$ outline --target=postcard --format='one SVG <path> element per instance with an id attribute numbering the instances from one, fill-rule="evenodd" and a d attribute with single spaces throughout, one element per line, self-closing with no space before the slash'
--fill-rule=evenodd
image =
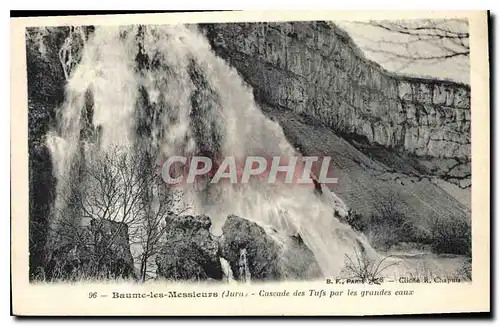
<path id="1" fill-rule="evenodd" d="M 490 169 L 488 12 L 441 11 L 239 11 L 11 18 L 12 314 L 19 316 L 277 316 L 385 315 L 490 311 Z"/>

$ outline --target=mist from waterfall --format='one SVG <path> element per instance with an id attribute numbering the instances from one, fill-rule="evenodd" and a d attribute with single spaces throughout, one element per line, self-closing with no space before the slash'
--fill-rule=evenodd
<path id="1" fill-rule="evenodd" d="M 85 44 L 80 62 L 70 73 L 63 105 L 60 109 L 57 129 L 46 135 L 54 163 L 54 172 L 58 180 L 57 190 L 58 198 L 71 186 L 79 185 L 65 182 L 74 171 L 74 162 L 81 159 L 83 166 L 96 155 L 115 148 L 131 153 L 138 147 L 145 148 L 160 160 L 176 155 L 189 157 L 201 154 L 216 159 L 232 156 L 238 158 L 254 155 L 281 156 L 300 156 L 287 141 L 280 126 L 264 116 L 254 100 L 252 91 L 243 81 L 236 70 L 214 54 L 206 38 L 193 26 L 151 26 L 97 27 Z M 347 209 L 340 199 L 323 186 L 321 194 L 316 193 L 312 187 L 302 187 L 291 184 L 259 182 L 254 180 L 247 184 L 235 184 L 227 183 L 186 185 L 182 192 L 182 202 L 191 207 L 191 214 L 207 214 L 212 220 L 212 233 L 218 234 L 227 216 L 233 214 L 249 219 L 270 230 L 277 230 L 271 236 L 279 238 L 299 234 L 305 243 L 314 254 L 325 276 L 337 276 L 344 266 L 345 255 L 353 256 L 361 250 L 376 255 L 364 237 L 336 219 L 335 214 L 346 214 Z M 55 209 L 62 209 L 65 203 L 56 198 Z"/>

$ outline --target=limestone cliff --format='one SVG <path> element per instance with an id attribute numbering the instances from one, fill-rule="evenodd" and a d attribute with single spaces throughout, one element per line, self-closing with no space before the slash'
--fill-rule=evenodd
<path id="1" fill-rule="evenodd" d="M 394 75 L 382 69 L 379 65 L 364 58 L 361 52 L 346 33 L 331 23 L 319 22 L 284 22 L 280 23 L 240 23 L 205 25 L 203 27 L 216 52 L 233 65 L 254 89 L 257 99 L 273 106 L 291 110 L 317 118 L 340 133 L 365 137 L 371 143 L 404 150 L 416 155 L 449 158 L 470 158 L 470 90 L 468 86 L 447 81 L 421 79 Z"/>

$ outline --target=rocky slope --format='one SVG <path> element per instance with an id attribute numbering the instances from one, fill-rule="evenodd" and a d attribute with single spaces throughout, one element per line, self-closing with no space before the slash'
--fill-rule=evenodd
<path id="1" fill-rule="evenodd" d="M 369 216 L 379 210 L 381 204 L 392 196 L 397 200 L 400 211 L 409 219 L 426 228 L 436 218 L 444 219 L 451 218 L 469 219 L 470 209 L 432 181 L 411 175 L 417 173 L 416 162 L 410 162 L 398 152 L 386 152 L 385 155 L 390 155 L 391 162 L 384 162 L 368 156 L 343 138 L 335 134 L 333 130 L 320 122 L 297 114 L 291 111 L 264 106 L 263 109 L 267 116 L 280 123 L 289 141 L 302 151 L 304 155 L 331 156 L 331 168 L 339 179 L 337 184 L 331 186 L 331 190 L 345 202 L 348 207 L 365 216 Z M 387 164 L 400 165 L 400 169 L 396 170 Z M 467 189 L 459 191 L 468 193 Z"/>

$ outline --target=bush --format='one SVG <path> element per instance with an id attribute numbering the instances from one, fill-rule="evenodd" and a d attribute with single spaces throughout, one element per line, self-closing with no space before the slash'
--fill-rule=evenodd
<path id="1" fill-rule="evenodd" d="M 370 216 L 365 216 L 350 209 L 346 216 L 335 216 L 342 222 L 349 225 L 355 230 L 364 234 L 368 237 L 370 242 L 374 247 L 387 249 L 389 247 L 403 241 L 411 241 L 412 237 L 412 230 L 417 229 L 405 221 L 405 216 L 396 211 L 390 213 L 380 214 L 375 213 Z"/>
<path id="2" fill-rule="evenodd" d="M 468 257 L 463 263 L 456 271 L 457 277 L 461 279 L 462 280 L 468 281 L 472 281 L 472 258 Z"/>
<path id="3" fill-rule="evenodd" d="M 470 256 L 471 254 L 471 226 L 468 220 L 456 218 L 449 218 L 445 219 L 435 219 L 431 226 L 431 232 L 432 240 L 431 247 L 433 252 L 438 253 L 456 254 Z"/>
<path id="4" fill-rule="evenodd" d="M 345 259 L 346 263 L 345 267 L 350 277 L 363 283 L 374 284 L 382 284 L 384 278 L 382 272 L 392 266 L 398 265 L 398 262 L 389 263 L 385 261 L 392 256 L 385 257 L 379 260 L 370 259 L 363 252 L 359 252 L 355 250 L 355 255 L 351 256 L 345 254 Z"/>
<path id="5" fill-rule="evenodd" d="M 365 232 L 369 229 L 370 225 L 370 219 L 365 217 L 361 214 L 358 213 L 351 209 L 349 209 L 348 214 L 345 216 L 338 216 L 339 220 L 344 223 L 349 225 L 355 230 L 361 232 Z"/>
<path id="6" fill-rule="evenodd" d="M 452 254 L 471 256 L 471 229 L 470 222 L 464 219 L 440 217 L 436 218 L 430 223 L 429 227 L 421 225 L 409 218 L 400 210 L 398 196 L 392 193 L 390 193 L 380 200 L 375 210 L 371 216 L 364 216 L 350 209 L 347 215 L 343 217 L 335 215 L 340 221 L 349 225 L 356 231 L 364 233 L 372 246 L 378 249 L 386 250 L 396 245 L 403 243 L 412 243 L 415 245 L 420 244 L 426 246 L 430 246 L 432 252 L 439 254 Z"/>
<path id="7" fill-rule="evenodd" d="M 409 220 L 407 216 L 401 212 L 399 205 L 399 198 L 396 194 L 391 192 L 379 201 L 375 211 L 371 216 L 369 237 L 373 245 L 374 246 L 383 249 L 387 249 L 401 242 L 408 242 L 413 240 L 416 232 L 416 227 L 413 221 Z"/>

